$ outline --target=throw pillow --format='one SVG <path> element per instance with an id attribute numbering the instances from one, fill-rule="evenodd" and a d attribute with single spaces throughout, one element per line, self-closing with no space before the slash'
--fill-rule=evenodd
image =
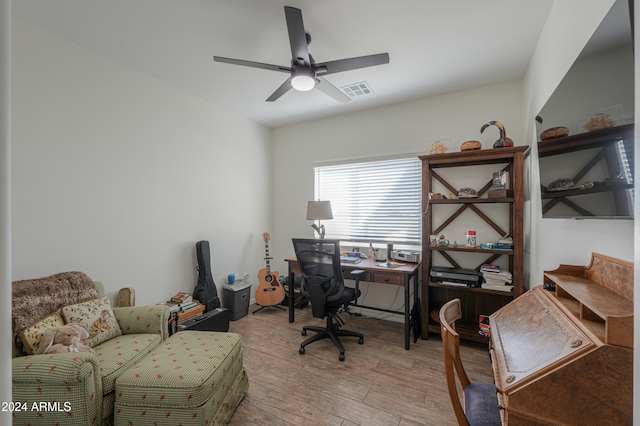
<path id="1" fill-rule="evenodd" d="M 121 330 L 112 310 L 108 296 L 63 307 L 62 312 L 67 323 L 79 323 L 85 326 L 89 332 L 89 338 L 86 342 L 89 346 L 94 347 L 105 341 L 122 334 Z"/>
<path id="2" fill-rule="evenodd" d="M 40 341 L 44 333 L 47 328 L 53 328 L 65 325 L 64 319 L 62 315 L 61 308 L 52 313 L 23 330 L 20 334 L 21 341 L 27 354 L 33 355 L 36 349 L 39 347 Z"/>

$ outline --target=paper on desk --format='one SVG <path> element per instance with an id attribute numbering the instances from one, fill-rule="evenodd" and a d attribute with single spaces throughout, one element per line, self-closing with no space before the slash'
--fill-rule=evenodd
<path id="1" fill-rule="evenodd" d="M 407 263 L 402 263 L 396 262 L 386 261 L 388 262 L 380 263 L 376 264 L 376 266 L 392 268 L 396 268 L 401 266 L 405 266 L 406 264 Z"/>

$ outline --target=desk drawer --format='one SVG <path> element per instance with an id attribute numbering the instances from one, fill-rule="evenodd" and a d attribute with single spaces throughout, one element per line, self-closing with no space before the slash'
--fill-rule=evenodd
<path id="1" fill-rule="evenodd" d="M 392 273 L 378 272 L 374 272 L 372 277 L 371 282 L 375 282 L 389 284 L 400 285 L 404 285 L 404 277 L 402 273 Z"/>
<path id="2" fill-rule="evenodd" d="M 365 271 L 364 273 L 360 275 L 360 281 L 363 282 L 370 281 L 370 279 L 371 273 Z M 355 276 L 351 275 L 351 271 L 343 271 L 343 278 L 346 279 L 351 280 L 355 280 Z"/>

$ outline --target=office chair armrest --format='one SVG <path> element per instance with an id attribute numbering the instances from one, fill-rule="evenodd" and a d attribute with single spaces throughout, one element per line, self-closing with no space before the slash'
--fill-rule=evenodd
<path id="1" fill-rule="evenodd" d="M 363 274 L 367 271 L 363 270 L 357 270 L 359 269 L 350 271 L 350 275 L 354 277 L 355 279 L 355 296 L 354 305 L 358 306 L 357 305 L 358 298 L 360 293 L 359 288 L 359 284 L 362 273 Z"/>

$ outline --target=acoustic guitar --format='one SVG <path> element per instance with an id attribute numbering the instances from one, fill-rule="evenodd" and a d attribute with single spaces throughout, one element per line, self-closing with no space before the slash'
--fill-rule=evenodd
<path id="1" fill-rule="evenodd" d="M 266 267 L 258 271 L 259 283 L 255 296 L 256 301 L 259 305 L 266 306 L 276 305 L 282 302 L 285 297 L 285 293 L 284 289 L 278 280 L 279 274 L 278 272 L 271 272 L 270 267 L 270 260 L 268 242 L 270 238 L 270 233 L 263 233 L 263 239 L 265 243 L 265 255 Z"/>

